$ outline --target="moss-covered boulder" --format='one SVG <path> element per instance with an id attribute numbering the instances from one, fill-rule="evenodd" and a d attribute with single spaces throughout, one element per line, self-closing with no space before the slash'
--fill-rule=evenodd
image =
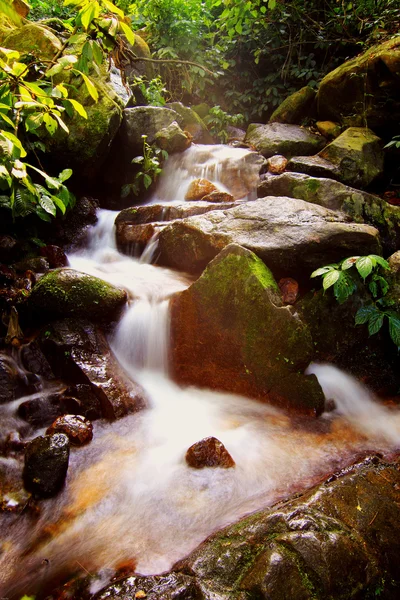
<path id="1" fill-rule="evenodd" d="M 191 135 L 195 143 L 208 144 L 212 143 L 213 139 L 201 117 L 192 109 L 184 105 L 180 102 L 173 102 L 165 105 L 175 111 L 180 115 L 182 122 L 182 128 Z"/>
<path id="2" fill-rule="evenodd" d="M 317 121 L 316 125 L 318 130 L 321 135 L 330 140 L 335 138 L 339 136 L 342 130 L 339 124 L 332 121 Z"/>
<path id="3" fill-rule="evenodd" d="M 274 111 L 269 120 L 270 124 L 275 122 L 301 125 L 303 120 L 313 115 L 314 110 L 313 110 L 316 92 L 311 86 L 305 86 L 287 97 Z"/>
<path id="4" fill-rule="evenodd" d="M 374 134 L 371 130 L 367 128 L 351 127 L 346 130 L 319 153 L 319 156 L 337 166 L 340 172 L 340 180 L 344 183 L 357 187 L 366 188 L 370 183 L 383 174 L 384 160 L 383 145 L 381 139 Z"/>
<path id="5" fill-rule="evenodd" d="M 279 154 L 283 155 L 287 158 L 297 155 L 311 155 L 315 154 L 325 146 L 325 138 L 319 135 L 310 132 L 306 129 L 296 125 L 277 123 L 272 123 L 265 125 L 252 123 L 248 127 L 245 140 L 248 144 L 252 145 L 256 150 L 266 158 Z"/>
<path id="6" fill-rule="evenodd" d="M 126 291 L 116 287 L 96 277 L 70 269 L 57 269 L 44 275 L 34 287 L 28 301 L 30 309 L 42 319 L 73 316 L 78 317 L 89 317 L 94 321 L 114 319 L 128 299 Z"/>
<path id="7" fill-rule="evenodd" d="M 229 245 L 213 260 L 200 278 L 185 291 L 173 298 L 171 308 L 172 370 L 177 382 L 243 394 L 266 401 L 273 401 L 280 406 L 312 414 L 321 412 L 324 402 L 322 393 L 316 380 L 299 375 L 292 387 L 286 382 L 305 368 L 312 354 L 312 342 L 308 329 L 289 306 L 282 306 L 279 289 L 271 272 L 255 254 L 237 245 Z"/>
<path id="8" fill-rule="evenodd" d="M 4 39 L 3 44 L 6 48 L 17 50 L 20 52 L 28 52 L 33 55 L 44 60 L 52 60 L 56 54 L 62 47 L 62 43 L 48 27 L 39 24 L 27 22 L 25 25 L 16 28 Z"/>
<path id="9" fill-rule="evenodd" d="M 381 235 L 383 247 L 386 253 L 392 252 L 400 246 L 400 207 L 391 205 L 379 197 L 357 189 L 349 187 L 341 183 L 328 178 L 322 178 L 312 177 L 305 174 L 287 172 L 276 177 L 266 177 L 259 186 L 257 192 L 259 197 L 272 196 L 287 196 L 299 199 L 337 211 L 341 211 L 349 215 L 355 223 L 368 223 L 378 229 Z"/>
<path id="10" fill-rule="evenodd" d="M 400 66 L 400 35 L 371 48 L 365 52 L 339 66 L 322 80 L 317 97 L 319 120 L 332 120 L 350 126 L 359 126 L 367 123 L 371 129 L 391 134 L 393 127 L 397 128 L 400 120 L 400 99 L 399 88 Z"/>
<path id="11" fill-rule="evenodd" d="M 158 249 L 160 264 L 188 272 L 198 273 L 226 246 L 231 243 L 236 243 L 254 252 L 270 267 L 276 277 L 293 277 L 298 281 L 308 277 L 311 272 L 320 266 L 354 254 L 380 253 L 379 232 L 370 225 L 351 223 L 347 215 L 299 200 L 282 196 L 280 197 L 267 197 L 250 202 L 239 204 L 235 207 L 215 210 L 201 215 L 191 217 L 169 224 L 160 232 Z"/>
<path id="12" fill-rule="evenodd" d="M 173 121 L 170 125 L 158 131 L 154 137 L 158 147 L 168 152 L 169 155 L 177 152 L 182 152 L 190 146 L 191 142 L 189 136 L 182 131 L 177 122 Z"/>

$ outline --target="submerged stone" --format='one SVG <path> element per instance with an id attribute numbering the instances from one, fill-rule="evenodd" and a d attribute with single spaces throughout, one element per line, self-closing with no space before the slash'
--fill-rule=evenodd
<path id="1" fill-rule="evenodd" d="M 25 455 L 24 481 L 27 490 L 41 497 L 48 497 L 53 496 L 60 491 L 64 484 L 68 468 L 69 456 L 69 441 L 67 436 L 61 433 L 51 435 L 41 436 L 34 439 L 26 446 Z"/>
<path id="2" fill-rule="evenodd" d="M 193 468 L 200 469 L 209 467 L 231 468 L 235 466 L 235 462 L 223 444 L 219 440 L 214 437 L 208 437 L 192 445 L 186 452 L 186 461 L 189 466 Z"/>

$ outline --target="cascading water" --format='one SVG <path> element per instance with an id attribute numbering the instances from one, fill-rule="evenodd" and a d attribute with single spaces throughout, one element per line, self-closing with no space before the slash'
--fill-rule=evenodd
<path id="1" fill-rule="evenodd" d="M 27 516 L 22 515 L 2 541 L 9 549 L 0 564 L 0 591 L 11 598 L 40 589 L 48 580 L 65 573 L 103 573 L 104 578 L 93 584 L 92 593 L 99 589 L 119 565 L 129 562 L 142 574 L 160 573 L 168 569 L 214 531 L 250 512 L 263 507 L 319 481 L 328 473 L 349 463 L 358 453 L 370 448 L 385 453 L 400 445 L 400 414 L 380 406 L 360 388 L 334 367 L 314 365 L 309 370 L 319 378 L 328 398 L 334 397 L 337 409 L 302 427 L 302 421 L 294 422 L 279 410 L 252 400 L 230 394 L 177 386 L 168 376 L 168 305 L 170 296 L 185 289 L 191 282 L 189 277 L 124 256 L 117 251 L 112 233 L 115 213 L 100 210 L 98 224 L 92 229 L 87 249 L 70 257 L 71 266 L 103 278 L 128 290 L 131 302 L 110 340 L 113 351 L 131 378 L 144 386 L 149 406 L 141 412 L 112 423 L 94 422 L 94 440 L 89 445 L 72 452 L 65 489 L 58 497 L 44 502 L 34 527 Z M 214 436 L 224 444 L 236 463 L 232 469 L 192 469 L 185 463 L 185 453 L 189 446 L 207 436 Z M 161 181 L 158 192 L 164 188 Z"/>

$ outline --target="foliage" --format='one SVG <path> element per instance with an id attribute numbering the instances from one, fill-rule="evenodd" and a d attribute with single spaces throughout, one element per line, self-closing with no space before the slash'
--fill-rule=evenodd
<path id="1" fill-rule="evenodd" d="M 131 192 L 135 195 L 139 195 L 143 185 L 146 191 L 154 181 L 155 182 L 162 171 L 161 165 L 164 160 L 168 157 L 168 153 L 164 150 L 151 146 L 147 141 L 147 135 L 142 135 L 143 141 L 143 154 L 134 158 L 131 162 L 140 166 L 140 170 L 135 175 L 133 183 L 123 186 L 122 191 L 122 197 L 128 196 Z"/>
<path id="2" fill-rule="evenodd" d="M 158 76 L 148 81 L 145 76 L 136 76 L 132 79 L 130 79 L 130 85 L 135 95 L 135 90 L 137 87 L 140 91 L 147 104 L 154 106 L 164 106 L 166 102 L 165 95 L 167 92 L 165 85 L 160 76 Z"/>
<path id="3" fill-rule="evenodd" d="M 228 125 L 239 127 L 243 125 L 244 119 L 243 114 L 230 115 L 218 106 L 214 106 L 209 111 L 208 115 L 204 119 L 204 121 L 208 127 L 211 134 L 219 139 L 223 143 L 227 142 L 229 135 L 227 131 L 227 127 Z"/>
<path id="4" fill-rule="evenodd" d="M 368 278 L 368 288 L 371 294 L 373 301 L 359 308 L 355 316 L 355 324 L 368 324 L 369 335 L 376 334 L 382 327 L 385 320 L 388 324 L 389 334 L 394 344 L 400 349 L 400 314 L 391 308 L 394 302 L 388 299 L 389 284 L 387 280 L 382 274 L 382 270 L 390 269 L 388 262 L 378 255 L 368 255 L 366 256 L 353 256 L 336 263 L 319 268 L 312 273 L 311 278 L 321 276 L 323 280 L 323 289 L 326 290 L 332 287 L 337 301 L 342 304 L 357 290 L 361 282 L 365 285 Z"/>
<path id="5" fill-rule="evenodd" d="M 65 169 L 57 176 L 50 176 L 42 166 L 37 152 L 46 152 L 46 137 L 55 135 L 58 129 L 70 134 L 65 116 L 87 118 L 86 110 L 79 101 L 69 96 L 70 89 L 75 90 L 73 77 L 82 78 L 88 92 L 94 101 L 98 101 L 98 90 L 88 75 L 91 68 L 95 70 L 104 62 L 104 55 L 115 49 L 119 34 L 123 34 L 132 44 L 134 40 L 133 32 L 125 21 L 125 14 L 109 0 L 65 0 L 64 7 L 72 6 L 76 16 L 68 27 L 72 31 L 62 47 L 67 52 L 57 51 L 52 61 L 45 61 L 39 57 L 5 48 L 0 49 L 0 208 L 10 211 L 13 219 L 34 214 L 47 222 L 59 212 L 63 214 L 74 204 L 75 199 L 64 183 L 72 174 L 72 169 Z M 1 7 L 6 6 L 6 14 L 15 17 L 14 21 L 18 21 L 10 0 L 0 0 Z M 37 1 L 33 4 L 48 12 L 49 3 Z"/>
<path id="6" fill-rule="evenodd" d="M 384 146 L 384 148 L 393 148 L 400 149 L 400 136 L 398 135 L 396 136 L 394 136 L 391 141 Z"/>
<path id="7" fill-rule="evenodd" d="M 74 10 L 65 6 L 63 0 L 53 0 L 51 3 L 47 0 L 30 0 L 29 3 L 31 8 L 28 17 L 30 20 L 37 21 L 43 19 L 51 18 L 68 19 L 73 18 L 74 14 Z"/>

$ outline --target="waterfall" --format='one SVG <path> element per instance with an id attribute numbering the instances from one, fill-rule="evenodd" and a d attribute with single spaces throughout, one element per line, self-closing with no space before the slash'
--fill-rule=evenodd
<path id="1" fill-rule="evenodd" d="M 245 515 L 313 485 L 338 468 L 350 463 L 359 453 L 371 448 L 385 453 L 400 445 L 400 414 L 377 405 L 365 389 L 348 376 L 330 366 L 314 365 L 308 370 L 318 377 L 327 399 L 333 398 L 338 409 L 306 424 L 294 422 L 279 410 L 244 397 L 192 387 L 180 388 L 168 375 L 169 315 L 169 298 L 190 286 L 191 277 L 149 264 L 150 249 L 142 260 L 121 255 L 116 248 L 113 225 L 117 212 L 100 210 L 98 223 L 90 230 L 87 248 L 69 257 L 72 267 L 100 277 L 128 290 L 129 305 L 110 339 L 111 348 L 128 374 L 144 388 L 149 406 L 141 412 L 112 423 L 94 421 L 94 439 L 89 445 L 72 451 L 65 490 L 55 498 L 45 501 L 33 524 L 26 515 L 15 522 L 12 530 L 4 533 L 4 544 L 9 544 L 10 552 L 0 557 L 0 597 L 10 586 L 23 594 L 59 573 L 111 573 L 126 561 L 135 561 L 137 572 L 144 574 L 162 573 L 187 554 L 213 532 Z M 236 463 L 232 469 L 192 469 L 185 463 L 185 454 L 189 446 L 207 436 L 215 436 L 224 444 Z M 193 158 L 191 154 L 172 158 L 153 199 L 157 202 L 161 194 L 178 200 L 193 174 L 185 161 Z M 205 160 L 200 164 L 198 173 L 217 180 L 221 175 L 218 168 Z M 209 151 L 201 148 L 192 151 L 199 154 Z"/>

